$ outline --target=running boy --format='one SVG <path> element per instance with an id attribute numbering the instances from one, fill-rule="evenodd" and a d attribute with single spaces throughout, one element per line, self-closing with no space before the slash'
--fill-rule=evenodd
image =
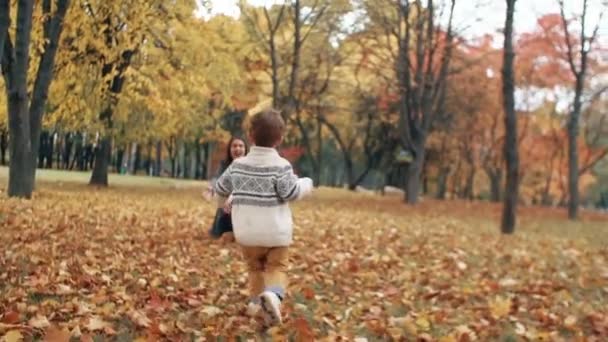
<path id="1" fill-rule="evenodd" d="M 294 174 L 291 164 L 279 155 L 275 148 L 282 142 L 285 126 L 284 122 L 279 112 L 275 110 L 265 110 L 252 117 L 249 130 L 249 138 L 253 145 L 248 155 L 235 160 L 216 182 L 215 189 L 220 196 L 232 195 L 232 216 L 233 228 L 236 241 L 241 247 L 248 267 L 249 277 L 249 286 L 252 303 L 259 303 L 266 322 L 273 325 L 282 323 L 281 310 L 281 302 L 285 296 L 287 284 L 288 248 L 292 242 L 293 228 L 292 214 L 287 202 L 299 199 L 312 192 L 313 184 L 311 178 L 299 178 Z"/>

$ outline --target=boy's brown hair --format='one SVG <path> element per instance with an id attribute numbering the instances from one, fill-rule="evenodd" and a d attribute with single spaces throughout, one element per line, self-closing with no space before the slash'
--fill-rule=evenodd
<path id="1" fill-rule="evenodd" d="M 274 147 L 279 143 L 283 136 L 285 127 L 285 123 L 279 111 L 274 109 L 267 109 L 255 114 L 251 119 L 249 125 L 249 132 L 254 144 L 263 147 Z"/>

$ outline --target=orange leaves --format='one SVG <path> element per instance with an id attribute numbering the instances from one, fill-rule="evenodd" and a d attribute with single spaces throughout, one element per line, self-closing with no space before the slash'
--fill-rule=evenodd
<path id="1" fill-rule="evenodd" d="M 295 240 L 291 253 L 290 287 L 283 308 L 286 325 L 264 333 L 279 340 L 382 340 L 477 341 L 496 340 L 508 334 L 524 339 L 567 340 L 567 334 L 595 339 L 608 333 L 608 313 L 603 303 L 608 298 L 606 253 L 587 243 L 554 236 L 554 232 L 562 222 L 554 211 L 522 208 L 522 231 L 508 240 L 494 238 L 494 226 L 488 223 L 497 209 L 489 204 L 427 201 L 416 207 L 404 207 L 399 197 L 363 195 L 321 188 L 313 200 L 294 204 Z M 126 335 L 140 340 L 237 339 L 256 339 L 261 325 L 244 314 L 248 300 L 246 269 L 236 245 L 220 245 L 206 238 L 205 230 L 213 219 L 214 205 L 200 200 L 200 184 L 180 183 L 180 187 L 118 187 L 102 191 L 74 184 L 41 185 L 38 197 L 30 203 L 0 197 L 0 245 L 7 247 L 0 252 L 0 340 L 15 341 L 34 339 L 63 342 L 70 337 L 84 341 L 113 340 Z M 553 216 L 545 235 L 538 236 L 539 225 L 526 223 Z M 592 229 L 594 241 L 603 237 L 602 229 Z"/>

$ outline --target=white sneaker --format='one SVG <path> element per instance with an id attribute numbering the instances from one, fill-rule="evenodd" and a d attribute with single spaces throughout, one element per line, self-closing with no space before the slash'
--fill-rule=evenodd
<path id="1" fill-rule="evenodd" d="M 261 304 L 251 301 L 250 301 L 247 306 L 246 313 L 248 316 L 253 317 L 257 317 L 260 313 L 262 309 Z"/>
<path id="2" fill-rule="evenodd" d="M 269 291 L 264 291 L 260 296 L 262 312 L 266 325 L 278 325 L 282 324 L 282 319 L 280 307 L 281 307 L 281 301 L 277 294 L 273 292 Z"/>

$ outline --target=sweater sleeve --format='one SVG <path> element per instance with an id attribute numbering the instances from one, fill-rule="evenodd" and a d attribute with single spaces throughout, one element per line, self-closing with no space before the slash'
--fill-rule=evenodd
<path id="1" fill-rule="evenodd" d="M 214 185 L 214 189 L 217 194 L 223 197 L 227 197 L 231 194 L 233 190 L 232 177 L 232 165 L 224 171 Z"/>
<path id="2" fill-rule="evenodd" d="M 303 197 L 311 192 L 313 187 L 312 179 L 308 178 L 299 178 L 295 175 L 291 166 L 287 166 L 283 171 L 278 174 L 276 188 L 279 198 L 285 201 L 291 201 L 303 198 Z"/>

